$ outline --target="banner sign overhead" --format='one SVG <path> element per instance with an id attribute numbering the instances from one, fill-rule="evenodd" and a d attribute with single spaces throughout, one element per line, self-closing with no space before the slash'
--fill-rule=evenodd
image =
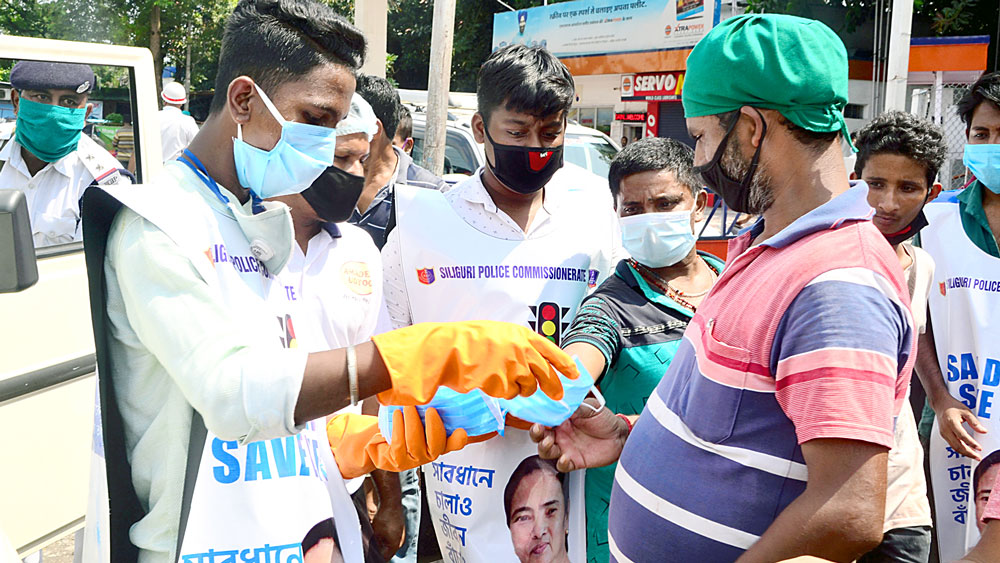
<path id="1" fill-rule="evenodd" d="M 559 57 L 583 56 L 690 48 L 719 21 L 719 0 L 576 0 L 522 10 L 494 14 L 493 50 L 511 44 L 535 45 L 544 47 Z"/>

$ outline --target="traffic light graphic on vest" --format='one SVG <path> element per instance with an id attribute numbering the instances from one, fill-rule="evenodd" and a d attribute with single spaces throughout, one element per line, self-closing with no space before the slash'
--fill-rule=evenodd
<path id="1" fill-rule="evenodd" d="M 561 336 L 564 330 L 568 328 L 569 322 L 563 322 L 564 316 L 568 313 L 569 308 L 560 307 L 557 303 L 549 301 L 544 301 L 535 306 L 529 307 L 534 318 L 529 320 L 529 326 L 539 334 L 547 338 L 558 346 L 561 344 Z"/>

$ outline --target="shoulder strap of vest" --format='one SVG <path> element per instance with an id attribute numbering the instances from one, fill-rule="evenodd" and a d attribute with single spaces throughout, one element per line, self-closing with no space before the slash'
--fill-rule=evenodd
<path id="1" fill-rule="evenodd" d="M 207 429 L 201 416 L 197 411 L 193 410 L 191 429 L 188 445 L 188 455 L 179 523 L 177 540 L 174 557 L 175 561 L 180 557 L 182 545 L 190 512 L 196 482 L 205 443 L 207 439 Z"/>
<path id="2" fill-rule="evenodd" d="M 130 542 L 129 533 L 131 526 L 145 515 L 133 485 L 131 467 L 127 457 L 123 418 L 119 408 L 112 377 L 108 335 L 110 328 L 106 304 L 106 283 L 104 268 L 107 239 L 112 223 L 122 204 L 102 189 L 85 190 L 82 200 L 82 219 L 86 235 L 84 248 L 89 284 L 91 315 L 98 368 L 98 381 L 109 500 L 110 549 L 115 561 L 137 561 L 139 549 Z"/>
<path id="3" fill-rule="evenodd" d="M 430 217 L 437 221 L 444 221 L 452 218 L 463 221 L 452 209 L 451 205 L 442 192 L 403 184 L 395 184 L 393 192 L 393 203 L 394 227 L 406 224 L 409 229 L 413 223 Z"/>
<path id="4" fill-rule="evenodd" d="M 911 250 L 912 254 L 912 263 L 907 276 L 907 284 L 908 294 L 912 299 L 916 287 L 918 268 L 923 266 L 917 263 L 922 260 L 918 256 L 918 252 Z"/>

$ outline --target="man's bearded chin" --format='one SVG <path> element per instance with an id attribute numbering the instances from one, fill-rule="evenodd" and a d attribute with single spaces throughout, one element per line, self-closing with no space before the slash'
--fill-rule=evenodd
<path id="1" fill-rule="evenodd" d="M 749 187 L 748 208 L 746 212 L 753 215 L 759 215 L 765 212 L 774 202 L 774 197 L 771 187 L 771 180 L 768 173 L 762 162 L 758 161 L 758 165 L 752 179 Z M 742 157 L 742 151 L 738 150 L 738 144 L 731 138 L 728 143 L 720 163 L 723 170 L 729 177 L 741 182 L 750 167 L 751 157 Z"/>

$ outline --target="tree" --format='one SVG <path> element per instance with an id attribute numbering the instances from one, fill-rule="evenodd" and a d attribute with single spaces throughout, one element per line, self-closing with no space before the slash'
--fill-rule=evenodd
<path id="1" fill-rule="evenodd" d="M 38 0 L 3 0 L 0 4 L 0 33 L 19 36 L 36 37 L 49 37 L 53 17 L 54 5 Z"/>
<path id="2" fill-rule="evenodd" d="M 433 0 L 399 0 L 391 3 L 388 17 L 389 35 L 387 44 L 389 52 L 398 54 L 392 75 L 402 88 L 426 89 L 429 66 L 431 29 L 433 9 Z M 495 13 L 508 11 L 507 7 L 494 0 L 466 0 L 457 2 L 451 85 L 453 91 L 475 91 L 476 76 L 482 63 L 492 51 L 493 17 Z M 542 0 L 505 0 L 505 3 L 516 9 L 535 7 L 542 5 Z M 549 4 L 569 0 L 549 0 Z"/>
<path id="3" fill-rule="evenodd" d="M 397 55 L 391 77 L 403 88 L 426 89 L 429 67 L 433 6 L 433 0 L 401 0 L 389 8 L 388 23 L 387 51 Z"/>
<path id="4" fill-rule="evenodd" d="M 52 9 L 52 18 L 49 37 L 77 41 L 116 44 L 128 44 L 128 38 L 124 32 L 123 20 L 114 13 L 106 0 L 57 0 L 48 4 Z"/>
<path id="5" fill-rule="evenodd" d="M 218 44 L 221 37 L 221 24 L 236 4 L 236 0 L 97 0 L 106 4 L 108 12 L 117 15 L 122 31 L 123 43 L 148 47 L 152 54 L 157 78 L 162 75 L 165 58 L 175 62 L 186 60 L 185 54 L 189 41 L 192 47 L 192 63 L 204 57 L 212 59 L 211 76 L 201 75 L 205 79 L 214 80 L 214 63 L 218 55 Z M 158 92 L 161 81 L 157 80 Z"/>

